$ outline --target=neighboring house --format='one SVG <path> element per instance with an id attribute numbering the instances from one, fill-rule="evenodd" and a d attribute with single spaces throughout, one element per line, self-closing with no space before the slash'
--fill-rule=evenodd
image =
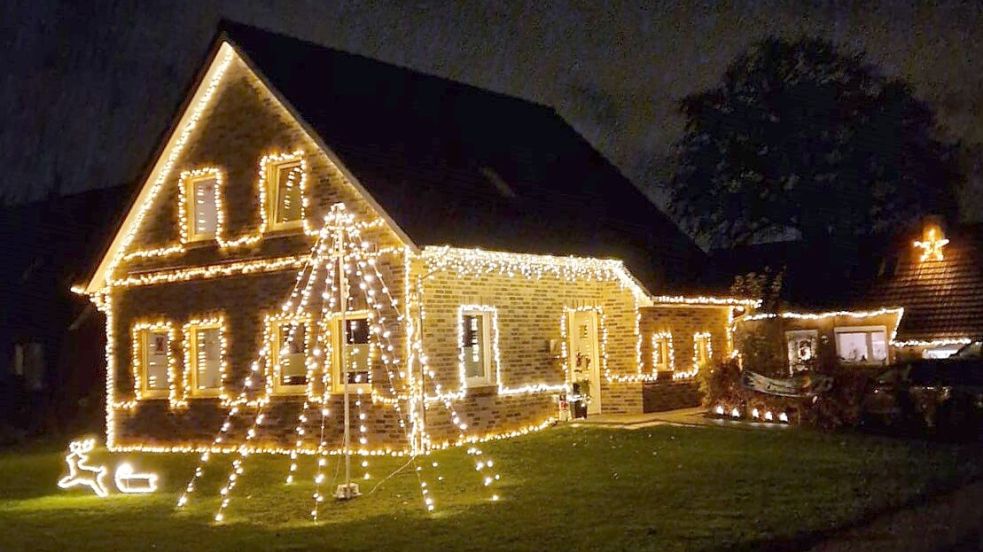
<path id="1" fill-rule="evenodd" d="M 107 440 L 110 448 L 155 450 L 224 449 L 215 439 L 233 408 L 233 432 L 249 426 L 248 417 L 261 408 L 265 419 L 250 446 L 279 452 L 296 444 L 300 424 L 302 448 L 313 449 L 322 430 L 326 448 L 340 448 L 345 380 L 354 396 L 347 405 L 358 414 L 360 450 L 401 451 L 422 434 L 435 445 L 505 435 L 545 426 L 558 415 L 557 397 L 574 382 L 590 382 L 590 414 L 637 412 L 657 406 L 659 382 L 686 381 L 702 365 L 731 354 L 730 325 L 753 301 L 688 294 L 704 265 L 704 254 L 640 192 L 550 108 L 241 25 L 226 24 L 119 230 L 84 290 L 107 316 Z M 315 265 L 322 283 L 304 288 Z M 358 230 L 357 239 L 340 245 L 336 238 Z M 329 417 L 321 429 L 321 400 Z M 308 291 L 290 296 L 296 283 Z"/>
<path id="2" fill-rule="evenodd" d="M 106 221 L 113 221 L 125 202 L 124 187 L 114 187 L 65 196 L 51 194 L 47 199 L 4 206 L 0 210 L 0 237 L 5 245 L 3 260 L 0 267 L 0 423 L 31 431 L 98 426 L 100 417 L 90 415 L 99 410 L 105 357 L 104 333 L 99 316 L 90 316 L 96 310 L 90 305 L 81 305 L 69 290 L 70 284 L 88 273 L 111 227 Z"/>
<path id="3" fill-rule="evenodd" d="M 752 272 L 763 273 L 766 266 L 773 272 L 783 272 L 784 289 L 771 309 L 742 318 L 737 326 L 738 334 L 755 334 L 781 344 L 790 373 L 807 369 L 824 359 L 859 366 L 882 366 L 902 357 L 945 358 L 970 341 L 983 336 L 983 225 L 944 226 L 935 218 L 926 219 L 917 236 L 906 235 L 901 239 L 863 245 L 839 256 L 818 254 L 794 242 L 769 244 L 714 254 L 719 268 L 737 274 Z"/>

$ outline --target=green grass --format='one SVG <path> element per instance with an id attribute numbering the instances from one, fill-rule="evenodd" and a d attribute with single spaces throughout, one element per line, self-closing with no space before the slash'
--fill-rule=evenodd
<path id="1" fill-rule="evenodd" d="M 0 550 L 209 550 L 456 549 L 640 549 L 681 550 L 777 547 L 808 542 L 808 538 L 976 477 L 978 448 L 804 431 L 748 431 L 714 428 L 659 427 L 630 431 L 567 427 L 482 446 L 503 478 L 496 487 L 503 500 L 492 503 L 464 449 L 445 450 L 419 463 L 436 500 L 436 512 L 425 514 L 415 473 L 409 468 L 385 482 L 372 494 L 344 504 L 325 502 L 318 525 L 310 523 L 313 459 L 305 457 L 295 485 L 282 484 L 290 462 L 286 457 L 251 456 L 222 525 L 210 523 L 218 503 L 217 490 L 227 475 L 228 457 L 214 456 L 188 508 L 176 513 L 173 506 L 197 463 L 194 455 L 116 454 L 94 453 L 92 461 L 114 465 L 126 457 L 139 469 L 159 471 L 163 488 L 153 496 L 117 495 L 101 500 L 80 490 L 62 491 L 54 487 L 63 467 L 63 451 L 36 448 L 0 452 Z M 363 493 L 403 461 L 396 459 L 374 459 L 370 468 L 376 480 L 363 485 Z M 331 458 L 327 471 L 329 484 L 338 460 Z"/>

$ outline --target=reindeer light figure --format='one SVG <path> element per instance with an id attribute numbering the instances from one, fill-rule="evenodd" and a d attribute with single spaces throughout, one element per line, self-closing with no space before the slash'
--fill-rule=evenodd
<path id="1" fill-rule="evenodd" d="M 71 442 L 69 448 L 70 452 L 65 458 L 70 473 L 58 481 L 57 485 L 63 489 L 81 485 L 91 488 L 98 497 L 108 497 L 108 491 L 103 481 L 108 472 L 105 466 L 94 467 L 87 465 L 88 455 L 93 449 L 95 445 L 95 439 L 89 439 Z"/>

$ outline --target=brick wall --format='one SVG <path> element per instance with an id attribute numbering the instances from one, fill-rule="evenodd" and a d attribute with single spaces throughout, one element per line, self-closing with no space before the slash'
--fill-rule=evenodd
<path id="1" fill-rule="evenodd" d="M 653 372 L 653 334 L 667 332 L 672 334 L 672 354 L 674 371 L 692 371 L 694 362 L 694 334 L 707 332 L 711 333 L 712 361 L 728 358 L 731 349 L 727 336 L 728 315 L 729 307 L 676 305 L 643 307 L 640 312 L 640 325 L 642 337 L 642 357 L 645 373 Z M 701 403 L 696 384 L 690 380 L 672 380 L 672 372 L 660 372 L 657 382 L 647 382 L 641 395 L 644 411 L 649 412 L 696 406 Z"/>
<path id="2" fill-rule="evenodd" d="M 566 309 L 589 306 L 601 308 L 607 337 L 604 349 L 607 354 L 607 371 L 615 375 L 637 374 L 634 300 L 630 292 L 614 281 L 571 280 L 551 276 L 531 277 L 493 273 L 462 277 L 448 269 L 430 273 L 424 284 L 424 347 L 430 357 L 430 366 L 448 392 L 460 389 L 458 358 L 458 311 L 461 305 L 476 304 L 492 306 L 497 310 L 500 358 L 501 385 L 511 389 L 538 384 L 560 385 L 566 382 L 568 367 L 565 360 L 558 357 L 562 344 L 561 320 Z M 469 403 L 461 409 L 467 419 L 496 419 L 491 413 L 497 409 L 511 409 L 514 404 L 527 405 L 522 409 L 513 410 L 499 422 L 503 430 L 533 424 L 557 413 L 552 392 L 540 393 L 529 399 L 470 390 L 468 394 L 478 393 L 483 400 Z M 641 411 L 641 392 L 637 385 L 634 392 L 612 391 L 603 376 L 600 398 L 602 412 Z"/>
<path id="3" fill-rule="evenodd" d="M 608 373 L 618 375 L 637 374 L 636 312 L 631 294 L 614 281 L 573 281 L 552 277 L 535 278 L 489 274 L 463 277 L 446 271 L 431 273 L 419 258 L 413 264 L 413 281 L 419 277 L 422 285 L 424 348 L 438 379 L 447 390 L 458 389 L 457 308 L 464 303 L 489 304 L 498 309 L 502 383 L 507 389 L 540 383 L 563 384 L 567 368 L 556 355 L 561 337 L 560 323 L 565 307 L 596 306 L 604 312 Z M 151 208 L 128 252 L 179 244 L 178 207 L 180 172 L 208 166 L 224 171 L 224 238 L 255 234 L 261 221 L 258 188 L 260 158 L 267 153 L 304 151 L 308 164 L 308 221 L 319 221 L 330 205 L 341 201 L 364 222 L 378 216 L 328 157 L 239 61 L 234 61 Z M 263 345 L 264 315 L 276 312 L 294 284 L 296 269 L 121 288 L 112 291 L 115 401 L 134 399 L 131 359 L 131 327 L 140 321 L 165 319 L 178 329 L 176 342 L 171 344 L 180 372 L 184 370 L 182 325 L 190 319 L 222 313 L 227 322 L 227 389 L 234 398 Z M 143 400 L 115 412 L 116 445 L 207 445 L 219 429 L 228 409 L 216 399 L 191 399 L 187 408 L 171 408 L 167 400 Z M 125 261 L 116 269 L 115 277 L 254 259 L 305 255 L 314 239 L 300 231 L 268 233 L 257 244 L 224 250 L 212 242 L 188 245 L 183 253 Z M 539 423 L 557 413 L 553 393 L 500 394 L 493 388 L 469 390 L 466 397 L 454 404 L 473 435 L 518 430 Z M 266 423 L 255 441 L 261 446 L 291 446 L 302 399 L 277 395 L 266 409 Z M 367 447 L 403 449 L 407 443 L 392 406 L 367 400 L 363 406 L 369 433 Z M 604 412 L 637 412 L 643 407 L 640 384 L 603 385 L 600 398 Z M 379 264 L 382 275 L 400 305 L 406 304 L 403 284 L 405 267 L 401 253 L 382 255 Z M 436 442 L 454 439 L 458 433 L 440 402 L 431 402 L 426 413 L 428 429 Z M 341 396 L 331 396 L 326 438 L 332 448 L 341 444 Z M 363 238 L 381 248 L 399 248 L 402 244 L 393 230 L 385 225 L 366 230 Z M 234 420 L 229 440 L 234 443 L 251 422 L 251 412 Z M 392 327 L 395 352 L 405 351 L 405 336 L 402 326 Z M 320 416 L 308 414 L 308 435 L 319 433 Z M 374 381 L 387 382 L 386 373 L 377 366 Z M 388 395 L 384 382 L 376 390 Z M 550 352 L 551 339 L 558 347 Z"/>

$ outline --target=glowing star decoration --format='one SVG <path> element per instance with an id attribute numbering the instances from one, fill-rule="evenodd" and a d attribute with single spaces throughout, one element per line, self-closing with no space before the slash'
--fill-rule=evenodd
<path id="1" fill-rule="evenodd" d="M 123 463 L 118 466 L 115 472 L 114 479 L 117 489 L 121 492 L 127 494 L 148 494 L 156 491 L 157 487 L 158 476 L 153 473 L 136 473 L 130 463 Z"/>
<path id="2" fill-rule="evenodd" d="M 924 234 L 924 241 L 917 240 L 913 242 L 914 247 L 922 249 L 922 253 L 920 258 L 920 262 L 933 261 L 941 261 L 945 259 L 942 250 L 949 242 L 939 229 L 932 227 L 927 229 Z"/>
<path id="3" fill-rule="evenodd" d="M 70 452 L 65 458 L 70 473 L 58 481 L 57 485 L 64 490 L 77 486 L 87 486 L 99 497 L 108 497 L 108 491 L 103 481 L 108 472 L 105 466 L 96 467 L 87 465 L 88 455 L 95 446 L 94 438 L 71 442 L 69 446 Z"/>

